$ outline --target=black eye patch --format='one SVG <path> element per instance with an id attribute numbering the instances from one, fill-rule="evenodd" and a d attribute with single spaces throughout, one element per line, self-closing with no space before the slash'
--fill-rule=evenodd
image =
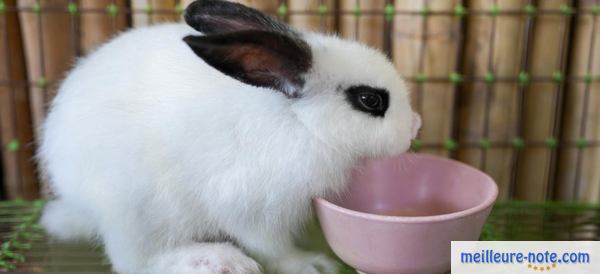
<path id="1" fill-rule="evenodd" d="M 385 113 L 388 108 L 389 104 L 389 93 L 384 89 L 379 88 L 375 88 L 364 85 L 350 87 L 344 91 L 347 101 L 351 104 L 353 108 L 359 111 L 367 113 L 373 116 L 380 117 L 384 117 Z"/>

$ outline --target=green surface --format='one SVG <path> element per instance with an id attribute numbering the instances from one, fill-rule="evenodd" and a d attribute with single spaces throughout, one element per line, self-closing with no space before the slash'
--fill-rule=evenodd
<path id="1" fill-rule="evenodd" d="M 87 243 L 61 243 L 48 238 L 36 222 L 44 202 L 28 202 L 20 200 L 0 202 L 0 235 L 2 239 L 2 244 L 0 250 L 0 270 L 8 271 L 12 273 L 110 273 L 110 266 L 104 258 L 101 247 Z M 544 203 L 516 202 L 498 203 L 494 208 L 484 228 L 481 240 L 600 240 L 600 205 L 548 202 Z M 317 224 L 313 223 L 307 226 L 303 237 L 299 240 L 298 245 L 305 249 L 323 251 L 333 255 L 327 246 Z M 350 267 L 344 266 L 340 273 L 356 273 Z"/>

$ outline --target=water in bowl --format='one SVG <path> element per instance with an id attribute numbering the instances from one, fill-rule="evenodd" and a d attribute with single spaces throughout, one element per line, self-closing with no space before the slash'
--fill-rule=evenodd
<path id="1" fill-rule="evenodd" d="M 406 206 L 401 208 L 390 210 L 385 210 L 378 214 L 389 216 L 411 217 L 422 216 L 431 216 L 438 215 L 447 214 L 455 212 L 462 210 L 455 207 L 457 206 L 445 201 L 437 200 L 432 200 L 421 204 Z"/>

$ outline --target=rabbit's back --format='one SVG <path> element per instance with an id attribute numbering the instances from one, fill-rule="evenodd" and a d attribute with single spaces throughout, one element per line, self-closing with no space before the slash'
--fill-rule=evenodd
<path id="1" fill-rule="evenodd" d="M 229 208 L 232 215 L 247 217 L 250 210 L 254 214 L 271 207 L 277 211 L 283 210 L 279 201 L 290 202 L 290 196 L 306 204 L 306 171 L 315 169 L 320 164 L 314 158 L 326 153 L 320 148 L 318 156 L 311 154 L 312 149 L 319 147 L 290 109 L 291 101 L 280 93 L 244 84 L 217 71 L 195 56 L 183 42 L 182 37 L 195 31 L 185 25 L 171 24 L 130 31 L 116 38 L 79 63 L 63 83 L 46 120 L 39 156 L 50 178 L 52 189 L 62 198 L 92 209 L 110 210 L 110 205 L 114 205 L 116 211 L 123 212 L 122 208 L 143 208 L 154 215 L 148 217 L 160 222 L 157 213 L 167 205 L 170 209 L 188 211 L 193 204 L 198 215 L 221 220 L 222 209 Z M 181 215 L 167 212 L 161 217 L 177 216 L 181 222 Z"/>
<path id="2" fill-rule="evenodd" d="M 197 59 L 181 39 L 186 35 L 197 32 L 183 24 L 167 24 L 133 30 L 120 35 L 77 63 L 74 69 L 68 74 L 52 104 L 44 125 L 39 157 L 50 179 L 52 190 L 60 196 L 91 202 L 105 203 L 104 198 L 145 190 L 156 178 L 159 167 L 173 166 L 173 158 L 165 159 L 185 147 L 188 136 L 180 136 L 187 123 L 195 121 L 201 123 L 203 127 L 210 127 L 208 120 L 216 115 L 221 122 L 213 125 L 217 127 L 228 127 L 228 121 L 236 120 L 234 112 L 220 117 L 219 107 L 227 100 L 228 92 L 232 96 L 240 91 L 235 88 L 240 86 Z M 213 132 L 218 129 L 206 128 L 205 132 Z"/>

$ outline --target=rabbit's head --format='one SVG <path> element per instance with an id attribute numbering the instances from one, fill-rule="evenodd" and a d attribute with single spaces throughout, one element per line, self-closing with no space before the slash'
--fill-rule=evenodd
<path id="1" fill-rule="evenodd" d="M 360 157 L 390 156 L 406 151 L 420 126 L 420 117 L 412 111 L 406 86 L 394 67 L 382 53 L 359 43 L 320 34 L 299 31 L 258 11 L 233 2 L 214 0 L 199 0 L 189 5 L 184 16 L 187 24 L 204 34 L 188 36 L 183 39 L 197 55 L 214 68 L 237 80 L 250 85 L 271 89 L 275 96 L 286 96 L 291 109 L 308 130 L 324 144 L 338 151 L 344 151 Z"/>

